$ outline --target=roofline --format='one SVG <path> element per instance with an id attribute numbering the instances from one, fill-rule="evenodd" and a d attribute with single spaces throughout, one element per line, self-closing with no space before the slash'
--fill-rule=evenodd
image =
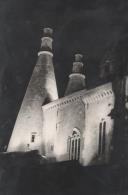
<path id="1" fill-rule="evenodd" d="M 61 98 L 47 104 L 42 106 L 42 109 L 45 110 L 49 108 L 58 103 L 59 104 L 64 103 L 62 102 L 66 99 L 67 100 L 73 97 L 73 96 L 77 97 L 85 95 L 88 95 L 87 98 L 87 99 L 91 97 L 88 97 L 92 94 L 91 93 L 95 92 L 99 90 L 98 94 L 100 94 L 100 90 L 101 92 L 105 87 L 105 91 L 107 86 L 108 90 L 111 85 L 112 87 L 112 82 L 109 82 L 109 83 L 102 85 L 99 86 L 89 90 L 84 89 L 76 92 L 73 92 L 73 93 Z"/>

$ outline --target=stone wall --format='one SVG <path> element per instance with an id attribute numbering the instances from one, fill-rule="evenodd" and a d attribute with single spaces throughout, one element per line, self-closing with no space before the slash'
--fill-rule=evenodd
<path id="1" fill-rule="evenodd" d="M 80 162 L 84 165 L 94 164 L 108 162 L 111 150 L 111 142 L 112 138 L 114 121 L 113 121 L 109 115 L 111 111 L 114 107 L 115 98 L 112 90 L 112 86 L 109 82 L 109 84 L 104 85 L 95 90 L 92 94 L 90 93 L 89 97 L 84 96 L 83 99 L 85 106 L 86 113 L 85 114 L 85 129 L 83 137 L 84 137 L 84 148 L 81 155 L 82 155 L 82 162 Z"/>
<path id="2" fill-rule="evenodd" d="M 70 159 L 69 154 L 70 150 L 69 149 L 69 138 L 71 138 L 73 134 L 74 129 L 78 129 L 80 140 L 80 157 L 79 159 L 82 165 L 87 165 L 100 163 L 107 162 L 109 158 L 113 128 L 113 120 L 109 117 L 109 113 L 110 113 L 114 106 L 114 96 L 111 83 L 108 84 L 104 85 L 88 91 L 84 90 L 77 92 L 53 102 L 47 105 L 42 107 L 43 111 L 44 120 L 43 133 L 43 140 L 45 147 L 45 155 L 49 158 L 54 158 L 58 161 L 65 161 Z M 105 121 L 106 125 L 105 134 L 105 144 L 105 153 L 100 157 L 98 153 L 99 147 L 99 127 L 100 123 L 104 123 Z"/>
<path id="3" fill-rule="evenodd" d="M 45 101 L 46 98 L 49 98 L 49 101 L 52 101 L 58 98 L 57 89 L 54 72 L 52 60 L 52 54 L 44 53 L 43 53 L 39 55 L 39 56 L 31 78 L 24 98 L 17 118 L 8 147 L 8 151 L 26 151 L 34 149 L 38 149 L 42 154 L 42 149 L 41 145 L 42 139 L 42 128 L 43 124 L 42 115 L 42 105 Z M 32 141 L 32 140 L 32 135 L 34 139 L 34 141 Z"/>

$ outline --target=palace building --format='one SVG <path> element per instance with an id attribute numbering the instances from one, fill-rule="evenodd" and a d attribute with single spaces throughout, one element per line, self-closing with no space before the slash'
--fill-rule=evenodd
<path id="1" fill-rule="evenodd" d="M 9 152 L 18 151 L 24 152 L 31 150 L 38 150 L 41 155 L 46 157 L 47 159 L 55 162 L 73 160 L 78 160 L 83 166 L 107 163 L 110 161 L 112 151 L 115 146 L 116 141 L 113 141 L 113 136 L 118 140 L 119 146 L 115 149 L 119 155 L 119 147 L 122 147 L 121 135 L 126 133 L 120 133 L 120 129 L 116 128 L 117 134 L 115 130 L 117 118 L 117 114 L 121 112 L 118 105 L 121 106 L 122 113 L 127 113 L 123 110 L 127 110 L 128 104 L 128 78 L 126 74 L 117 80 L 117 77 L 115 76 L 114 67 L 109 58 L 104 62 L 100 68 L 100 78 L 102 79 L 111 78 L 107 82 L 103 82 L 100 86 L 95 86 L 95 88 L 89 89 L 88 88 L 86 80 L 86 76 L 83 72 L 84 63 L 83 63 L 81 54 L 76 54 L 74 58 L 72 69 L 64 97 L 60 98 L 58 96 L 58 92 L 54 70 L 53 60 L 52 45 L 53 38 L 52 37 L 53 32 L 51 28 L 45 28 L 43 32 L 43 36 L 41 40 L 41 47 L 38 53 L 38 58 L 25 94 L 10 140 L 7 151 Z M 124 114 L 122 119 L 126 120 L 126 115 Z"/>

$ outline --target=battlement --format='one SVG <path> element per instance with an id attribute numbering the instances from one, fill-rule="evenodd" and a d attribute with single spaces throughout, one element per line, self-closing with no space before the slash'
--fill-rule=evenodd
<path id="1" fill-rule="evenodd" d="M 107 97 L 115 95 L 114 94 L 112 88 L 112 84 L 110 83 L 106 83 L 108 84 L 102 85 L 93 89 L 91 89 L 87 91 L 88 90 L 83 90 L 76 92 L 72 93 L 72 94 L 54 101 L 50 103 L 43 106 L 42 107 L 43 110 L 49 110 L 65 106 L 68 104 L 69 104 L 73 102 L 79 101 L 84 98 L 84 103 L 86 104 L 90 104 L 100 101 L 105 98 L 109 98 Z"/>

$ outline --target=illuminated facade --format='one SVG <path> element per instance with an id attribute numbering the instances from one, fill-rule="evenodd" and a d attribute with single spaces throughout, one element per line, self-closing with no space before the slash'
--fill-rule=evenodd
<path id="1" fill-rule="evenodd" d="M 38 150 L 41 155 L 52 161 L 59 161 L 78 160 L 83 165 L 101 164 L 109 161 L 112 147 L 112 141 L 114 126 L 114 119 L 110 114 L 113 109 L 114 111 L 115 103 L 115 93 L 113 89 L 113 83 L 109 82 L 89 90 L 87 90 L 85 76 L 83 72 L 82 54 L 75 54 L 75 61 L 73 64 L 72 72 L 69 76 L 69 81 L 64 97 L 59 99 L 57 89 L 52 58 L 53 57 L 52 50 L 52 29 L 48 28 L 45 28 L 41 44 L 41 49 L 38 55 L 38 59 L 30 81 L 17 118 L 8 147 L 8 152 L 17 151 L 21 151 Z M 111 74 L 111 68 L 104 66 L 106 68 L 101 72 L 107 71 L 107 74 Z M 127 82 L 126 82 L 124 93 L 127 93 Z M 126 76 L 124 80 L 128 80 Z"/>

